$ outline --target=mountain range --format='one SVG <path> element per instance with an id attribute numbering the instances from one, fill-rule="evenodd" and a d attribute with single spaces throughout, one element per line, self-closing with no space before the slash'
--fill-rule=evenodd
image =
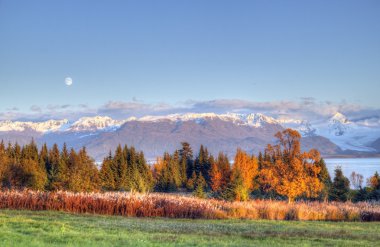
<path id="1" fill-rule="evenodd" d="M 329 118 L 312 123 L 306 120 L 294 119 L 276 119 L 259 113 L 245 114 L 229 113 L 225 114 L 201 113 L 174 114 L 163 116 L 147 116 L 139 118 L 132 117 L 122 120 L 116 120 L 106 116 L 84 117 L 72 122 L 66 119 L 60 120 L 50 120 L 41 122 L 5 121 L 0 121 L 0 138 L 6 142 L 16 142 L 20 144 L 26 144 L 33 139 L 40 145 L 46 142 L 49 146 L 56 142 L 60 146 L 66 143 L 69 147 L 78 148 L 85 146 L 91 156 L 100 161 L 119 144 L 133 145 L 138 149 L 143 151 L 148 159 L 153 159 L 167 151 L 171 152 L 180 147 L 181 142 L 186 141 L 190 143 L 196 151 L 202 143 L 214 154 L 220 151 L 232 156 L 238 147 L 252 153 L 257 153 L 263 150 L 268 143 L 275 143 L 274 134 L 286 128 L 292 128 L 298 130 L 302 135 L 302 149 L 307 150 L 315 147 L 324 155 L 371 155 L 380 153 L 380 127 L 362 125 L 352 122 L 341 113 L 337 112 Z"/>

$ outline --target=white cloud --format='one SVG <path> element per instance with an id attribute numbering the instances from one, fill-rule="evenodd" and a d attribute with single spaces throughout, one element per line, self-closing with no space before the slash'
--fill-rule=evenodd
<path id="1" fill-rule="evenodd" d="M 165 103 L 145 103 L 136 99 L 129 102 L 121 101 L 110 101 L 100 107 L 92 108 L 85 104 L 77 105 L 49 105 L 45 107 L 37 106 L 31 106 L 31 113 L 26 113 L 11 111 L 0 113 L 0 119 L 5 120 L 18 120 L 22 119 L 35 120 L 58 119 L 66 118 L 74 120 L 84 116 L 92 116 L 96 115 L 109 116 L 115 119 L 124 119 L 132 116 L 141 117 L 147 115 L 163 115 L 177 113 L 193 112 L 198 113 L 211 112 L 220 113 L 233 112 L 248 113 L 252 112 L 255 113 L 259 112 L 276 118 L 289 119 L 287 118 L 315 121 L 321 120 L 329 117 L 333 115 L 337 112 L 343 113 L 352 121 L 369 125 L 375 124 L 380 118 L 380 110 L 366 107 L 346 102 L 342 102 L 338 103 L 325 101 L 318 101 L 313 98 L 300 98 L 299 100 L 291 101 L 274 101 L 262 102 L 234 99 L 219 99 L 207 101 L 199 101 L 189 100 L 173 105 Z"/>

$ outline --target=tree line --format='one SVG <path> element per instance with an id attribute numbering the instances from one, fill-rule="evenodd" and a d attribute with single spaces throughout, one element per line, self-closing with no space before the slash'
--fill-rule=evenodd
<path id="1" fill-rule="evenodd" d="M 39 150 L 34 141 L 22 147 L 17 144 L 5 146 L 3 142 L 0 143 L 0 182 L 2 188 L 15 189 L 29 188 L 35 190 L 45 190 L 49 191 L 66 190 L 78 192 L 83 191 L 90 191 L 189 192 L 201 198 L 212 197 L 227 200 L 245 201 L 251 198 L 267 198 L 293 201 L 297 199 L 346 201 L 347 200 L 380 200 L 380 177 L 377 173 L 369 179 L 367 187 L 362 187 L 362 178 L 360 174 L 351 174 L 351 180 L 356 190 L 350 190 L 350 180 L 343 175 L 341 168 L 335 169 L 335 178 L 331 180 L 324 161 L 317 150 L 311 150 L 307 152 L 301 152 L 300 143 L 301 136 L 297 131 L 289 129 L 276 133 L 277 145 L 268 145 L 264 151 L 257 156 L 249 154 L 241 149 L 237 149 L 232 165 L 227 155 L 221 152 L 216 158 L 202 145 L 195 156 L 192 149 L 188 142 L 181 143 L 181 148 L 170 154 L 166 152 L 151 166 L 147 164 L 143 152 L 137 150 L 133 147 L 119 145 L 114 152 L 105 157 L 99 169 L 84 147 L 77 152 L 73 149 L 68 150 L 65 143 L 60 151 L 56 143 L 49 149 L 45 143 Z"/>

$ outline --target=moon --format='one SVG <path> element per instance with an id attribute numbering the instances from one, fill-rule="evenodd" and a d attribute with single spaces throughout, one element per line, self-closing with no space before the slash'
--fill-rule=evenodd
<path id="1" fill-rule="evenodd" d="M 72 78 L 70 77 L 66 77 L 65 79 L 65 83 L 67 86 L 71 86 L 73 82 Z"/>

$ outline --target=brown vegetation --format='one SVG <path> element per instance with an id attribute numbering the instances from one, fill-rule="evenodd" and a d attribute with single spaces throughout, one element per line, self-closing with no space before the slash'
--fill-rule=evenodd
<path id="1" fill-rule="evenodd" d="M 40 192 L 26 190 L 22 191 L 4 191 L 0 192 L 0 209 L 50 210 L 54 210 L 76 213 L 85 213 L 111 215 L 117 215 L 133 217 L 156 217 L 222 219 L 229 218 L 254 219 L 287 220 L 318 220 L 341 221 L 380 221 L 380 204 L 367 202 L 355 203 L 348 202 L 344 203 L 333 202 L 329 203 L 313 202 L 297 202 L 290 204 L 283 201 L 257 200 L 245 202 L 229 202 L 212 199 L 202 199 L 191 197 L 169 194 L 163 194 L 157 193 L 147 194 L 114 192 L 102 193 L 77 193 L 58 191 L 60 192 Z"/>

